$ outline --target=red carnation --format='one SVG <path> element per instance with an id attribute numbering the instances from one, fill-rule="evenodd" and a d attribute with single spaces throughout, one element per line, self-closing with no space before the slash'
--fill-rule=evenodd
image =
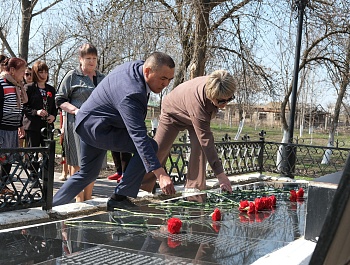
<path id="1" fill-rule="evenodd" d="M 47 92 L 47 96 L 50 97 L 52 97 L 52 93 L 51 92 Z"/>
<path id="2" fill-rule="evenodd" d="M 260 198 L 255 198 L 254 202 L 255 204 L 255 210 L 256 212 L 260 211 L 264 209 L 264 204 L 262 199 Z"/>
<path id="3" fill-rule="evenodd" d="M 296 202 L 297 200 L 297 195 L 295 190 L 291 190 L 290 193 L 290 197 L 289 198 L 291 202 Z"/>
<path id="4" fill-rule="evenodd" d="M 255 204 L 252 202 L 250 202 L 249 205 L 248 214 L 253 213 L 255 213 Z"/>
<path id="5" fill-rule="evenodd" d="M 6 156 L 1 156 L 0 159 L 0 163 L 4 163 L 6 160 Z"/>
<path id="6" fill-rule="evenodd" d="M 172 234 L 174 234 L 179 233 L 182 226 L 182 221 L 180 219 L 173 217 L 168 220 L 168 231 Z"/>
<path id="7" fill-rule="evenodd" d="M 299 189 L 296 193 L 298 199 L 303 198 L 304 194 L 304 192 L 303 188 L 299 188 Z"/>
<path id="8" fill-rule="evenodd" d="M 249 203 L 246 199 L 245 201 L 240 201 L 239 208 L 240 211 L 247 211 L 248 206 L 249 208 Z"/>
<path id="9" fill-rule="evenodd" d="M 221 213 L 219 209 L 217 207 L 211 215 L 213 221 L 221 221 Z"/>
<path id="10" fill-rule="evenodd" d="M 270 195 L 272 196 L 269 196 L 269 200 L 271 201 L 272 207 L 276 206 L 277 199 L 276 198 L 274 195 Z"/>
<path id="11" fill-rule="evenodd" d="M 269 198 L 271 197 L 265 197 L 265 209 L 269 209 L 268 210 L 272 209 L 273 205 L 273 203 L 271 199 Z"/>

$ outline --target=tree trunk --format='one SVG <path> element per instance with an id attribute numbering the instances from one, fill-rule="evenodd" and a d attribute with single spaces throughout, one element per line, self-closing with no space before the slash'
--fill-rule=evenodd
<path id="1" fill-rule="evenodd" d="M 32 1 L 28 0 L 22 0 L 21 3 L 22 20 L 21 23 L 20 43 L 19 48 L 19 57 L 20 57 L 27 61 L 28 59 L 28 53 L 29 41 L 30 31 L 32 16 Z"/>
<path id="2" fill-rule="evenodd" d="M 194 50 L 193 59 L 190 71 L 191 73 L 191 79 L 200 76 L 204 76 L 206 58 L 207 46 L 209 19 L 209 15 L 211 10 L 210 1 L 198 1 L 198 5 L 195 5 L 196 15 L 196 27 L 195 31 Z"/>
<path id="3" fill-rule="evenodd" d="M 188 66 L 189 66 L 191 61 L 191 57 L 190 54 L 192 54 L 193 48 L 191 44 L 184 42 L 182 47 L 183 49 L 182 55 L 182 59 L 180 65 L 178 66 L 178 70 L 176 74 L 174 79 L 174 83 L 173 87 L 175 87 L 184 82 L 185 81 L 185 77 L 187 70 Z"/>
<path id="4" fill-rule="evenodd" d="M 340 111 L 343 99 L 346 92 L 347 87 L 349 83 L 350 58 L 350 36 L 347 41 L 346 59 L 345 64 L 345 68 L 341 74 L 341 80 L 340 87 L 336 103 L 335 105 L 333 121 L 332 121 L 330 130 L 329 135 L 327 147 L 333 147 L 334 145 L 334 137 L 338 124 Z M 329 164 L 331 157 L 331 153 L 332 153 L 331 149 L 327 149 L 324 154 L 321 164 Z"/>
<path id="5" fill-rule="evenodd" d="M 279 172 L 280 170 L 281 172 L 283 165 L 283 161 L 285 150 L 283 149 L 285 149 L 284 145 L 280 145 L 278 150 L 277 153 L 276 166 Z M 283 137 L 281 143 L 288 143 L 289 135 L 289 134 L 288 130 L 283 129 Z"/>

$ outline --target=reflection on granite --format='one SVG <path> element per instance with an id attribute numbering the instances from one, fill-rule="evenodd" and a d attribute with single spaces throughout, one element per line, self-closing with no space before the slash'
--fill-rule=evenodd
<path id="1" fill-rule="evenodd" d="M 286 196 L 278 196 L 277 207 L 270 211 L 264 211 L 253 214 L 240 213 L 237 206 L 223 210 L 223 220 L 219 222 L 213 222 L 207 213 L 207 207 L 175 207 L 171 209 L 172 216 L 176 216 L 183 221 L 183 226 L 180 234 L 170 234 L 166 227 L 166 213 L 163 208 L 153 205 L 140 206 L 130 212 L 123 210 L 81 218 L 42 225 L 0 234 L 2 243 L 0 264 L 150 264 L 250 264 L 265 255 L 274 251 L 303 236 L 305 223 L 306 207 L 306 202 L 289 202 Z M 181 205 L 181 201 L 189 202 L 198 201 L 208 202 L 207 196 L 192 196 L 175 201 Z"/>

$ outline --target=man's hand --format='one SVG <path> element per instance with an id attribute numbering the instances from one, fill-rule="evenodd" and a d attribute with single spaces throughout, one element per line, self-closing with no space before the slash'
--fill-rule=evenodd
<path id="1" fill-rule="evenodd" d="M 159 168 L 153 171 L 159 182 L 159 185 L 163 193 L 167 195 L 172 195 L 176 192 L 172 181 L 169 175 L 165 172 L 164 168 Z"/>
<path id="2" fill-rule="evenodd" d="M 232 193 L 232 187 L 230 181 L 224 172 L 218 175 L 217 176 L 217 177 L 219 181 L 220 187 L 223 191 L 228 191 L 226 192 Z"/>

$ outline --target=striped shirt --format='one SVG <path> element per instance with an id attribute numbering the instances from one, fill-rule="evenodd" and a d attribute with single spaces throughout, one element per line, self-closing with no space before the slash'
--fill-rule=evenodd
<path id="1" fill-rule="evenodd" d="M 18 109 L 17 102 L 16 87 L 11 83 L 4 78 L 0 78 L 0 130 L 16 130 L 22 126 L 23 110 L 23 105 Z"/>

